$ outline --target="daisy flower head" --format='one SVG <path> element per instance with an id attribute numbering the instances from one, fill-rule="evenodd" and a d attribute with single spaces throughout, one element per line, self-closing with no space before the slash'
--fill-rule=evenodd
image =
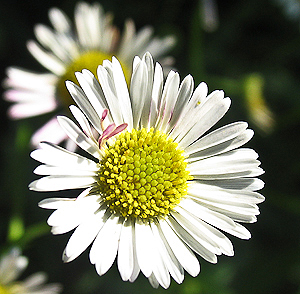
<path id="1" fill-rule="evenodd" d="M 229 109 L 230 99 L 224 97 L 224 91 L 213 91 L 210 95 L 204 82 L 194 89 L 193 78 L 189 75 L 180 82 L 179 74 L 171 70 L 164 82 L 162 66 L 158 63 L 154 64 L 152 56 L 147 52 L 142 59 L 135 57 L 129 90 L 119 60 L 106 61 L 97 69 L 98 81 L 88 69 L 76 74 L 80 87 L 71 82 L 67 82 L 67 88 L 78 106 L 71 105 L 70 109 L 78 124 L 66 117 L 57 117 L 61 127 L 74 142 L 89 154 L 90 158 L 74 153 L 50 143 L 42 142 L 39 149 L 32 152 L 31 156 L 42 164 L 35 169 L 35 173 L 44 176 L 30 184 L 29 189 L 37 191 L 54 191 L 70 189 L 85 189 L 77 198 L 49 198 L 40 202 L 39 207 L 55 210 L 48 219 L 53 234 L 61 234 L 75 229 L 64 251 L 63 258 L 65 262 L 72 261 L 91 245 L 89 258 L 99 275 L 104 275 L 117 258 L 118 269 L 123 280 L 135 281 L 140 271 L 148 278 L 152 286 L 168 288 L 171 275 L 178 284 L 184 280 L 184 270 L 195 277 L 201 269 L 195 253 L 212 263 L 216 263 L 218 254 L 233 255 L 233 246 L 224 232 L 243 239 L 250 239 L 250 232 L 239 223 L 254 223 L 259 212 L 257 204 L 263 201 L 264 197 L 256 191 L 263 187 L 263 182 L 255 177 L 263 173 L 255 150 L 240 147 L 250 140 L 253 134 L 245 122 L 235 122 L 210 132 L 207 131 L 216 124 Z M 97 130 L 97 136 L 91 129 Z"/>
<path id="2" fill-rule="evenodd" d="M 3 294 L 55 294 L 61 292 L 61 288 L 60 284 L 45 284 L 46 279 L 46 275 L 41 272 L 36 273 L 30 276 L 23 281 L 15 281 L 22 273 L 26 268 L 28 264 L 28 259 L 24 256 L 22 256 L 18 248 L 13 248 L 10 252 L 0 258 L 0 293 Z"/>
<path id="3" fill-rule="evenodd" d="M 134 21 L 126 20 L 122 35 L 112 22 L 112 14 L 104 12 L 102 7 L 99 3 L 90 4 L 83 2 L 79 2 L 75 9 L 74 25 L 63 12 L 57 8 L 50 9 L 49 16 L 53 28 L 40 24 L 36 25 L 34 30 L 37 41 L 31 40 L 27 43 L 28 50 L 39 63 L 49 71 L 45 73 L 37 73 L 14 67 L 7 68 L 7 77 L 4 83 L 5 87 L 9 88 L 4 95 L 5 100 L 14 103 L 7 112 L 12 119 L 21 119 L 53 112 L 62 113 L 73 102 L 65 86 L 65 80 L 76 82 L 75 72 L 87 68 L 96 75 L 97 65 L 102 63 L 105 59 L 111 59 L 113 55 L 119 59 L 128 81 L 131 74 L 131 64 L 135 55 L 142 56 L 147 50 L 157 59 L 170 66 L 172 62 L 172 58 L 164 55 L 171 49 L 175 43 L 174 37 L 169 35 L 163 38 L 153 37 L 153 27 L 147 26 L 136 32 Z M 40 141 L 46 139 L 57 144 L 68 138 L 59 126 L 55 117 L 38 130 L 32 137 L 31 144 L 36 147 Z"/>

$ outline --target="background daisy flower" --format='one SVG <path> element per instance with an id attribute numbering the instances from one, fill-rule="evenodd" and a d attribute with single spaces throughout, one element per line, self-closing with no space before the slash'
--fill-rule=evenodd
<path id="1" fill-rule="evenodd" d="M 36 273 L 30 276 L 23 281 L 16 281 L 18 278 L 26 268 L 28 264 L 28 259 L 24 256 L 20 255 L 20 250 L 17 248 L 13 248 L 10 252 L 2 256 L 0 260 L 0 293 L 3 294 L 51 294 L 60 293 L 62 287 L 58 284 L 45 284 L 46 280 L 46 276 L 43 272 Z"/>
<path id="2" fill-rule="evenodd" d="M 9 116 L 13 119 L 20 119 L 39 115 L 55 111 L 60 112 L 63 108 L 67 108 L 72 102 L 65 86 L 65 80 L 76 81 L 74 73 L 88 67 L 96 75 L 96 65 L 101 64 L 106 59 L 111 59 L 112 55 L 117 56 L 121 63 L 127 79 L 130 77 L 132 60 L 135 55 L 141 56 L 147 51 L 151 52 L 155 59 L 162 59 L 162 63 L 171 64 L 173 59 L 169 57 L 163 58 L 164 54 L 172 48 L 175 42 L 172 36 L 162 38 L 152 37 L 153 29 L 148 26 L 136 32 L 133 20 L 126 21 L 122 35 L 112 23 L 112 14 L 104 12 L 102 7 L 99 3 L 91 4 L 80 2 L 75 9 L 74 26 L 62 11 L 53 7 L 49 12 L 49 16 L 53 29 L 41 24 L 36 25 L 34 31 L 38 42 L 30 40 L 27 45 L 28 49 L 35 59 L 50 72 L 46 73 L 36 73 L 14 67 L 7 68 L 7 77 L 4 83 L 6 87 L 11 88 L 3 94 L 6 100 L 14 103 L 8 110 Z M 30 142 L 35 146 L 45 138 L 49 141 L 59 143 L 67 137 L 58 125 L 56 118 L 53 118 L 35 133 Z"/>
<path id="3" fill-rule="evenodd" d="M 68 263 L 76 258 L 92 243 L 89 258 L 100 276 L 106 273 L 116 258 L 122 280 L 134 282 L 140 271 L 150 280 L 151 286 L 169 288 L 171 275 L 178 284 L 184 280 L 184 270 L 195 277 L 201 269 L 194 252 L 209 262 L 216 263 L 218 255 L 224 254 L 230 256 L 234 254 L 232 243 L 223 232 L 244 239 L 250 239 L 250 232 L 239 223 L 254 223 L 259 212 L 257 204 L 263 201 L 264 197 L 256 191 L 263 187 L 263 182 L 255 177 L 263 173 L 255 150 L 240 147 L 249 141 L 253 135 L 253 131 L 248 129 L 246 122 L 235 122 L 208 133 L 209 129 L 215 125 L 229 109 L 231 98 L 224 98 L 224 91 L 213 91 L 210 95 L 204 82 L 194 89 L 193 78 L 189 75 L 180 83 L 179 74 L 171 70 L 164 83 L 162 68 L 157 62 L 154 67 L 152 56 L 147 53 L 142 58 L 136 57 L 133 64 L 133 70 L 129 90 L 120 64 L 115 57 L 111 62 L 107 60 L 97 70 L 99 82 L 89 70 L 75 73 L 80 86 L 67 81 L 67 88 L 79 107 L 72 105 L 70 109 L 80 127 L 66 117 L 58 117 L 61 127 L 76 144 L 92 156 L 93 160 L 46 142 L 40 143 L 40 148 L 32 152 L 31 156 L 43 164 L 34 169 L 36 174 L 46 176 L 31 183 L 29 189 L 37 191 L 54 191 L 70 189 L 86 189 L 76 198 L 48 198 L 39 203 L 40 207 L 55 210 L 48 220 L 54 234 L 61 234 L 75 229 L 64 251 L 63 260 Z M 93 134 L 91 126 L 99 133 L 99 138 Z"/>

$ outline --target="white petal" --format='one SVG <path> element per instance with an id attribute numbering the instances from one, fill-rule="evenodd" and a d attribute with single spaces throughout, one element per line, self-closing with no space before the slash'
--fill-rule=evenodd
<path id="1" fill-rule="evenodd" d="M 82 90 L 82 89 L 72 82 L 68 81 L 66 81 L 66 86 L 69 92 L 76 103 L 91 123 L 93 126 L 98 132 L 98 133 L 102 133 L 100 119 L 99 115 L 92 106 L 86 96 Z"/>
<path id="2" fill-rule="evenodd" d="M 92 246 L 90 253 L 90 259 L 91 263 L 95 264 L 96 269 L 98 274 L 101 275 L 105 274 L 109 269 L 113 263 L 117 255 L 118 245 L 119 240 L 122 226 L 122 223 L 118 217 L 112 215 L 106 220 L 104 225 L 97 236 Z"/>
<path id="3" fill-rule="evenodd" d="M 170 130 L 177 124 L 178 120 L 181 115 L 183 110 L 186 106 L 191 97 L 193 90 L 194 84 L 193 79 L 191 75 L 187 75 L 184 79 L 181 84 L 176 98 L 176 103 L 173 110 L 171 119 L 168 124 L 168 129 L 165 130 L 168 134 Z"/>
<path id="4" fill-rule="evenodd" d="M 155 224 L 152 221 L 151 226 L 153 233 L 153 235 L 162 259 L 169 272 L 176 282 L 180 284 L 183 281 L 184 277 L 184 273 L 183 269 L 172 251 L 165 238 L 160 228 L 159 224 Z"/>
<path id="5" fill-rule="evenodd" d="M 34 29 L 37 40 L 46 48 L 50 50 L 54 55 L 54 56 L 58 57 L 61 61 L 65 61 L 65 62 L 69 60 L 69 53 L 60 43 L 60 39 L 51 29 L 46 26 L 39 24 L 37 25 L 36 25 Z"/>
<path id="6" fill-rule="evenodd" d="M 149 120 L 149 124 L 150 126 L 154 126 L 157 120 L 158 116 L 158 109 L 160 105 L 162 93 L 163 85 L 163 73 L 162 68 L 159 63 L 156 63 L 155 67 L 153 84 L 152 95 L 152 100 L 150 114 Z"/>
<path id="7" fill-rule="evenodd" d="M 96 162 L 95 162 L 77 154 L 69 151 L 63 148 L 47 142 L 41 142 L 40 145 L 41 149 L 34 150 L 30 155 L 34 159 L 43 163 L 55 166 L 71 167 L 84 170 L 93 171 L 97 171 L 98 169 Z"/>
<path id="8" fill-rule="evenodd" d="M 96 158 L 102 157 L 100 155 L 100 151 L 98 145 L 90 138 L 79 129 L 75 123 L 66 117 L 60 116 L 57 117 L 57 118 L 60 125 L 66 133 L 70 139 L 74 142 L 80 147 L 84 150 L 89 153 Z"/>
<path id="9" fill-rule="evenodd" d="M 216 187 L 211 185 L 207 185 L 193 181 L 193 182 L 189 184 L 188 194 L 194 197 L 201 199 L 205 199 L 209 201 L 216 202 L 232 204 L 237 203 L 253 203 L 255 204 L 263 202 L 265 198 L 260 194 L 256 192 L 250 191 L 245 191 L 224 189 Z"/>
<path id="10" fill-rule="evenodd" d="M 29 188 L 30 190 L 39 191 L 55 191 L 71 189 L 76 189 L 85 188 L 90 186 L 95 183 L 95 181 L 94 177 L 86 176 L 70 176 L 65 175 L 61 176 L 50 176 L 44 177 L 31 183 L 30 182 Z"/>
<path id="11" fill-rule="evenodd" d="M 148 77 L 147 72 L 147 68 L 145 63 L 141 61 L 136 66 L 132 74 L 130 86 L 130 93 L 133 115 L 133 127 L 135 128 L 139 127 L 140 122 L 143 109 L 144 108 L 145 100 L 148 95 L 147 91 Z M 147 126 L 142 126 L 145 127 Z"/>
<path id="12" fill-rule="evenodd" d="M 38 61 L 40 63 L 46 68 L 50 71 L 59 76 L 63 75 L 65 73 L 65 69 L 66 69 L 63 63 L 56 57 L 50 53 L 49 53 L 45 51 L 33 41 L 29 41 L 27 44 L 27 47 L 30 52 Z"/>
<path id="13" fill-rule="evenodd" d="M 236 123 L 229 124 L 219 128 L 219 129 L 213 131 L 208 134 L 186 148 L 185 151 L 188 154 L 192 154 L 202 150 L 204 150 L 213 146 L 215 146 L 235 138 L 243 132 L 245 131 L 248 125 L 246 122 L 234 122 Z"/>
<path id="14" fill-rule="evenodd" d="M 69 107 L 71 112 L 75 118 L 86 135 L 91 138 L 95 138 L 94 137 L 92 130 L 88 121 L 84 115 L 80 110 L 80 109 L 75 106 L 76 105 L 72 105 Z"/>
<path id="15" fill-rule="evenodd" d="M 95 176 L 95 172 L 91 171 L 87 171 L 75 169 L 73 168 L 63 167 L 59 167 L 48 165 L 39 165 L 34 171 L 35 174 L 40 175 L 62 176 L 67 176 L 65 175 L 72 176 L 87 176 L 91 177 Z"/>
<path id="16" fill-rule="evenodd" d="M 71 24 L 68 18 L 60 9 L 56 8 L 51 8 L 49 11 L 49 18 L 55 30 L 61 33 L 69 32 L 71 27 Z"/>
<path id="17" fill-rule="evenodd" d="M 165 84 L 162 95 L 162 101 L 161 101 L 159 117 L 160 118 L 159 127 L 163 130 L 167 129 L 166 128 L 167 124 L 171 118 L 176 101 L 177 97 L 178 87 L 179 89 L 180 78 L 178 73 L 173 73 L 175 72 L 171 71 L 168 76 L 166 81 Z"/>
<path id="18" fill-rule="evenodd" d="M 184 148 L 192 143 L 198 138 L 202 135 L 220 120 L 225 114 L 228 110 L 230 106 L 231 101 L 230 98 L 224 98 L 220 104 L 213 105 L 207 112 L 203 113 L 204 107 L 200 109 L 202 110 L 199 114 L 197 123 L 189 129 L 187 129 L 188 132 L 183 136 L 179 136 L 176 140 L 181 143 L 179 144 Z M 180 137 L 183 137 L 182 140 Z"/>
<path id="19" fill-rule="evenodd" d="M 128 281 L 131 276 L 133 272 L 134 264 L 134 238 L 134 227 L 133 229 L 134 224 L 129 219 L 124 222 L 124 223 L 121 231 L 119 244 L 118 255 L 118 268 L 123 281 Z"/>
<path id="20" fill-rule="evenodd" d="M 51 112 L 57 108 L 57 104 L 52 97 L 48 97 L 51 99 L 47 99 L 45 96 L 46 99 L 44 100 L 25 102 L 19 102 L 9 107 L 8 111 L 8 115 L 12 118 L 15 119 L 19 119 L 36 116 L 47 113 Z M 41 98 L 41 95 L 38 96 Z"/>
<path id="21" fill-rule="evenodd" d="M 148 80 L 145 91 L 144 95 L 145 95 L 144 101 L 145 101 L 141 115 L 141 119 L 140 124 L 141 126 L 148 127 L 149 123 L 152 100 L 151 97 L 153 87 L 154 66 L 152 57 L 148 52 L 144 54 L 142 61 L 146 65 Z"/>
<path id="22" fill-rule="evenodd" d="M 79 225 L 74 232 L 70 238 L 66 247 L 63 254 L 63 258 L 64 262 L 69 262 L 73 260 L 79 256 L 93 241 L 104 224 L 103 217 L 105 210 L 103 209 L 98 211 L 90 216 L 90 217 L 86 219 L 81 223 Z"/>
<path id="23" fill-rule="evenodd" d="M 104 67 L 100 65 L 97 70 L 97 75 L 102 89 L 109 108 L 110 112 L 111 115 L 115 124 L 118 125 L 124 123 L 122 116 L 122 114 L 119 108 L 119 101 L 118 101 L 116 89 L 117 85 L 114 84 L 112 77 Z"/>
<path id="24" fill-rule="evenodd" d="M 139 266 L 141 270 L 146 277 L 148 277 L 151 275 L 153 268 L 153 258 L 152 254 L 153 238 L 152 232 L 150 226 L 139 221 L 135 221 L 135 227 L 136 249 L 136 253 Z"/>
<path id="25" fill-rule="evenodd" d="M 199 107 L 199 102 L 205 99 L 207 95 L 208 89 L 207 84 L 203 82 L 198 85 L 193 94 L 191 98 L 188 102 L 186 106 L 183 108 L 177 123 L 172 132 L 172 135 L 174 138 L 178 136 L 183 131 L 184 131 L 189 122 L 191 118 L 191 113 L 194 112 L 196 107 Z"/>
<path id="26" fill-rule="evenodd" d="M 128 129 L 131 130 L 133 126 L 133 121 L 131 104 L 127 85 L 123 71 L 119 62 L 114 56 L 112 59 L 113 72 L 113 76 L 115 85 L 119 85 L 116 88 L 116 89 L 118 100 L 120 104 L 120 111 L 122 112 L 123 120 L 124 122 L 128 124 Z"/>
<path id="27" fill-rule="evenodd" d="M 218 187 L 222 189 L 242 190 L 249 191 L 256 191 L 261 189 L 264 187 L 264 183 L 262 180 L 255 178 L 239 178 L 237 179 L 217 180 L 199 181 L 199 183 L 201 183 L 205 185 L 214 186 Z"/>
<path id="28" fill-rule="evenodd" d="M 174 254 L 180 263 L 187 272 L 194 277 L 199 274 L 200 270 L 200 266 L 199 263 L 197 259 L 193 253 L 181 240 L 175 233 L 171 228 L 166 221 L 162 220 L 159 221 L 160 227 L 166 239 Z"/>
<path id="29" fill-rule="evenodd" d="M 181 222 L 185 217 L 186 221 L 183 221 L 187 230 L 192 232 L 193 235 L 198 236 L 197 238 L 203 239 L 204 243 L 207 242 L 214 247 L 213 252 L 218 252 L 218 254 L 225 254 L 232 257 L 234 253 L 232 244 L 228 238 L 222 233 L 218 230 L 204 222 L 199 218 L 197 216 L 193 216 L 189 211 L 183 208 L 186 202 L 185 202 L 180 206 L 176 206 L 176 210 L 181 217 Z M 188 224 L 188 226 L 185 225 Z"/>
<path id="30" fill-rule="evenodd" d="M 236 150 L 230 151 L 224 154 L 219 155 L 190 163 L 189 162 L 188 168 L 192 175 L 199 175 L 202 179 L 208 178 L 213 179 L 217 176 L 227 175 L 229 179 L 232 175 L 241 173 L 245 176 L 251 177 L 252 172 L 257 173 L 261 172 L 262 173 L 258 167 L 261 163 L 256 159 L 258 156 L 254 150 L 246 148 L 241 148 Z"/>
<path id="31" fill-rule="evenodd" d="M 208 208 L 196 202 L 189 199 L 184 199 L 180 205 L 195 216 L 203 220 L 207 223 L 213 226 L 231 234 L 239 238 L 244 239 L 249 239 L 251 236 L 249 231 L 245 228 L 241 226 L 236 223 L 229 217 L 225 215 L 220 212 Z"/>
<path id="32" fill-rule="evenodd" d="M 199 241 L 204 241 L 199 238 L 195 239 L 195 237 L 191 234 L 184 228 L 183 227 L 183 222 L 180 223 L 176 220 L 180 219 L 180 214 L 176 215 L 176 213 L 172 213 L 172 216 L 174 216 L 174 218 L 170 217 L 168 220 L 169 225 L 170 225 L 175 232 L 179 235 L 183 242 L 185 242 L 189 247 L 203 258 L 208 261 L 212 263 L 217 263 L 217 258 L 214 252 L 211 251 L 217 251 L 211 246 L 208 245 L 210 244 L 206 242 L 206 247 L 199 243 Z M 189 225 L 189 224 L 187 220 L 184 221 Z M 205 248 L 209 246 L 209 249 Z"/>
<path id="33" fill-rule="evenodd" d="M 100 118 L 102 114 L 104 109 L 109 107 L 105 100 L 104 94 L 99 84 L 99 83 L 95 77 L 89 70 L 84 69 L 83 68 L 82 73 L 78 72 L 75 73 L 76 78 L 79 84 L 91 106 L 96 112 Z"/>

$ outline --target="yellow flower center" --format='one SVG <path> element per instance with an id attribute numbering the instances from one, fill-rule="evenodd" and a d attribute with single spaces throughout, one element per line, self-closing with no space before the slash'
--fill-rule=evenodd
<path id="1" fill-rule="evenodd" d="M 174 141 L 165 134 L 157 130 L 151 128 L 149 132 L 144 128 L 140 130 L 133 129 L 131 132 L 124 132 L 119 135 L 114 144 L 105 150 L 106 154 L 99 164 L 99 170 L 97 182 L 99 190 L 104 200 L 113 213 L 121 215 L 125 217 L 139 218 L 145 220 L 150 220 L 157 217 L 164 217 L 169 214 L 180 201 L 187 193 L 187 182 L 191 177 L 186 169 L 187 164 L 183 155 L 183 150 L 179 149 Z"/>
<path id="2" fill-rule="evenodd" d="M 97 69 L 99 65 L 102 65 L 103 61 L 107 59 L 111 61 L 113 55 L 108 54 L 98 51 L 89 51 L 84 53 L 67 66 L 64 75 L 61 76 L 57 85 L 57 95 L 61 102 L 63 106 L 68 107 L 74 103 L 65 85 L 66 80 L 72 81 L 78 85 L 77 80 L 75 76 L 75 72 L 80 72 L 84 69 L 89 69 L 97 78 Z M 127 83 L 129 82 L 131 72 L 129 68 L 125 65 L 121 63 Z"/>

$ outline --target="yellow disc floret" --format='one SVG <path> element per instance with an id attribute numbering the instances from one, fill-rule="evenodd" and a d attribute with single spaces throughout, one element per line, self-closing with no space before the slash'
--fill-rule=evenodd
<path id="1" fill-rule="evenodd" d="M 57 95 L 60 100 L 61 104 L 67 107 L 74 103 L 69 93 L 66 88 L 65 83 L 66 80 L 73 81 L 71 82 L 78 83 L 75 76 L 75 72 L 80 72 L 84 69 L 88 69 L 97 77 L 97 69 L 99 65 L 102 65 L 104 60 L 112 60 L 112 55 L 98 51 L 88 51 L 83 53 L 77 58 L 72 61 L 69 65 L 66 65 L 66 69 L 65 73 L 61 76 L 57 85 Z M 130 72 L 127 66 L 122 63 L 122 67 L 127 83 L 129 80 Z"/>
<path id="2" fill-rule="evenodd" d="M 112 212 L 123 216 L 150 220 L 156 217 L 163 217 L 169 214 L 180 201 L 182 197 L 187 194 L 187 182 L 190 178 L 189 173 L 186 169 L 187 164 L 184 159 L 183 152 L 171 138 L 168 138 L 166 134 L 152 128 L 148 131 L 144 128 L 140 130 L 133 129 L 131 132 L 124 132 L 119 135 L 113 145 L 109 147 L 105 150 L 106 154 L 99 164 L 99 172 L 97 180 L 98 188 L 105 202 Z"/>

